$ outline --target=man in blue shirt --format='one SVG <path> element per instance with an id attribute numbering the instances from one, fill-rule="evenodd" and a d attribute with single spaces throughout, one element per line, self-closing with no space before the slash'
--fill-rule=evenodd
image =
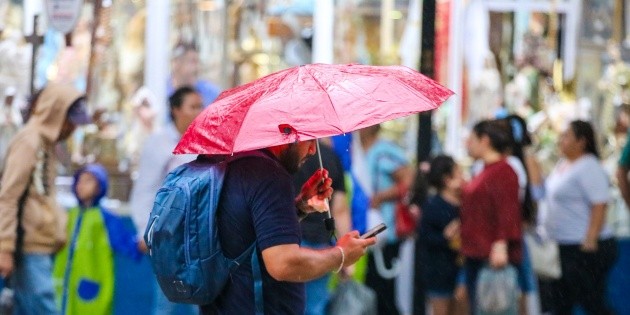
<path id="1" fill-rule="evenodd" d="M 326 211 L 317 205 L 332 195 L 331 181 L 326 170 L 319 170 L 303 185 L 299 194 L 294 193 L 292 174 L 297 172 L 308 156 L 315 154 L 315 140 L 311 140 L 267 148 L 260 151 L 266 155 L 242 158 L 230 163 L 223 186 L 217 214 L 220 241 L 227 257 L 235 258 L 256 241 L 262 277 L 264 314 L 303 314 L 305 307 L 304 282 L 318 278 L 331 271 L 336 271 L 353 264 L 364 254 L 367 247 L 375 243 L 375 238 L 360 239 L 357 231 L 350 232 L 339 239 L 336 246 L 317 250 L 300 247 L 301 240 L 299 218 L 311 212 Z M 222 293 L 212 304 L 200 307 L 203 314 L 255 314 L 254 284 L 251 263 L 247 262 L 237 269 Z"/>

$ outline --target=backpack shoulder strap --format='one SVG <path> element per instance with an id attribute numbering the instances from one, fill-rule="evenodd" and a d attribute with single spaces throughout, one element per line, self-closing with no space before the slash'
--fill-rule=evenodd
<path id="1" fill-rule="evenodd" d="M 263 285 L 262 278 L 262 270 L 259 261 L 258 255 L 256 250 L 253 250 L 251 258 L 252 273 L 254 282 L 254 291 L 255 313 L 257 315 L 263 315 L 264 313 Z M 255 244 L 251 246 L 255 248 Z"/>

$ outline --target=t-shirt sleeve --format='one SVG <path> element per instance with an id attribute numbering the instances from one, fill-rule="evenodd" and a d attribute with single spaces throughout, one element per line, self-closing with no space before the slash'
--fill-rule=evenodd
<path id="1" fill-rule="evenodd" d="M 249 196 L 252 207 L 252 218 L 258 244 L 260 250 L 279 245 L 300 243 L 300 228 L 294 201 L 294 196 L 291 178 L 288 174 L 284 174 L 275 169 L 271 169 L 265 176 L 261 176 L 257 179 Z"/>
<path id="2" fill-rule="evenodd" d="M 607 175 L 602 167 L 595 158 L 584 164 L 583 165 L 583 169 L 578 172 L 577 171 L 579 184 L 581 187 L 588 201 L 592 204 L 599 204 L 608 202 L 609 198 L 609 180 Z"/>

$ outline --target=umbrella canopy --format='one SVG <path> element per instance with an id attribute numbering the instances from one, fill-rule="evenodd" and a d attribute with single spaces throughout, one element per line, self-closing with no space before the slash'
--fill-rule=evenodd
<path id="1" fill-rule="evenodd" d="M 229 154 L 300 141 L 308 140 L 342 134 L 415 113 L 435 109 L 454 93 L 416 71 L 403 66 L 385 66 L 312 64 L 291 68 L 271 74 L 247 84 L 225 91 L 192 122 L 175 149 L 174 154 Z"/>

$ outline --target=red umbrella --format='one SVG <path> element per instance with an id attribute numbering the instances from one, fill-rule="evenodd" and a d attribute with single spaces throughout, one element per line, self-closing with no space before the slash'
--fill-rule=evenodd
<path id="1" fill-rule="evenodd" d="M 404 116 L 436 108 L 454 93 L 414 70 L 403 66 L 385 66 L 312 64 L 295 67 L 274 73 L 247 84 L 225 91 L 192 122 L 175 149 L 173 153 L 210 154 L 229 154 L 272 146 L 342 134 Z"/>

